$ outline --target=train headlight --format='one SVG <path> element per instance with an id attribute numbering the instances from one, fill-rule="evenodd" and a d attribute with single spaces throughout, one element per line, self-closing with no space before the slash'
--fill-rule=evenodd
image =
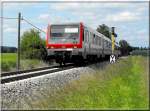
<path id="1" fill-rule="evenodd" d="M 74 48 L 77 48 L 77 46 L 74 46 Z"/>
<path id="2" fill-rule="evenodd" d="M 64 46 L 62 46 L 62 48 L 67 48 Z"/>
<path id="3" fill-rule="evenodd" d="M 49 48 L 53 49 L 55 47 L 52 46 Z"/>

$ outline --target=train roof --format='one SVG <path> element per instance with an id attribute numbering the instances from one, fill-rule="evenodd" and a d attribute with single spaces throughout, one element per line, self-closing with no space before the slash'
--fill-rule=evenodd
<path id="1" fill-rule="evenodd" d="M 50 24 L 51 25 L 78 25 L 82 22 L 74 22 L 70 23 L 62 23 Z"/>

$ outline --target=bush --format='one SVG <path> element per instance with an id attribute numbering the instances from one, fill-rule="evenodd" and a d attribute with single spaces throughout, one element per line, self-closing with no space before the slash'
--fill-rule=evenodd
<path id="1" fill-rule="evenodd" d="M 27 59 L 34 59 L 32 58 L 37 59 L 44 59 L 46 57 L 47 53 L 46 49 L 45 48 L 45 41 L 40 38 L 40 34 L 37 30 L 31 29 L 28 31 L 24 32 L 23 36 L 22 34 L 21 45 L 21 52 L 22 58 Z"/>

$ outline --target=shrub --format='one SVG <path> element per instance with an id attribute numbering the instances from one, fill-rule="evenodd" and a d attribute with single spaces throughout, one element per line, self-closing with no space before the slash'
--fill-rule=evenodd
<path id="1" fill-rule="evenodd" d="M 37 30 L 31 29 L 28 31 L 24 32 L 23 36 L 22 34 L 21 45 L 21 54 L 23 58 L 28 59 L 34 59 L 32 58 L 37 59 L 44 59 L 46 57 L 47 53 L 46 49 L 45 48 L 45 41 L 40 38 L 40 34 Z"/>

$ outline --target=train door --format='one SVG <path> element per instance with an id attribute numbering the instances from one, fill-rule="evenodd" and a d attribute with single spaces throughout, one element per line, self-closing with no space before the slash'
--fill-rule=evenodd
<path id="1" fill-rule="evenodd" d="M 86 28 L 84 28 L 84 34 L 82 35 L 84 35 L 83 39 L 84 37 L 83 46 L 83 58 L 86 59 L 87 50 L 86 46 L 87 48 L 87 36 L 86 31 L 87 33 Z"/>
<path id="2" fill-rule="evenodd" d="M 91 38 L 92 38 L 91 32 L 89 32 L 88 35 L 89 35 L 88 38 L 88 44 L 89 54 L 91 54 L 91 48 L 92 42 Z"/>
<path id="3" fill-rule="evenodd" d="M 85 30 L 85 46 L 86 50 L 85 48 L 86 52 L 86 56 L 87 55 L 89 54 L 89 32 L 86 28 Z"/>

